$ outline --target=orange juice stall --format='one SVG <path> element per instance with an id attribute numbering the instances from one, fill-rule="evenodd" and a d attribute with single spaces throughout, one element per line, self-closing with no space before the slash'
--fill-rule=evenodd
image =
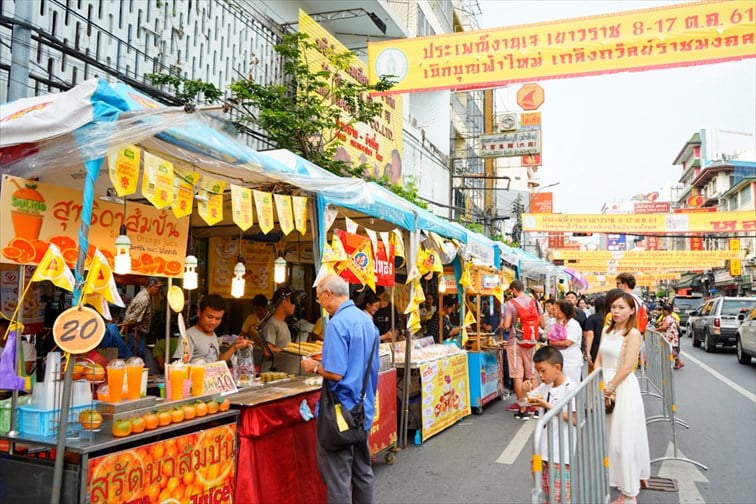
<path id="1" fill-rule="evenodd" d="M 282 194 L 281 187 L 306 191 L 326 185 L 315 177 L 297 173 L 215 131 L 204 113 L 164 107 L 127 86 L 92 79 L 66 93 L 0 104 L 3 132 L 0 139 L 0 157 L 4 166 L 0 189 L 0 264 L 18 283 L 0 289 L 1 310 L 14 320 L 2 356 L 0 389 L 12 391 L 9 408 L 0 409 L 0 487 L 11 502 L 105 502 L 167 499 L 221 502 L 234 497 L 238 448 L 237 415 L 223 396 L 235 392 L 237 379 L 224 363 L 208 363 L 199 375 L 194 364 L 158 377 L 165 387 L 165 398 L 145 396 L 144 364 L 108 366 L 84 358 L 103 358 L 95 350 L 110 329 L 110 306 L 124 306 L 115 278 L 161 276 L 169 288 L 166 328 L 177 319 L 181 331 L 184 311 L 189 317 L 193 290 L 209 294 L 206 276 L 197 283 L 198 263 L 187 243 L 192 243 L 190 221 L 235 247 L 229 267 L 215 262 L 215 275 L 230 275 L 214 282 L 229 299 L 225 317 L 240 317 L 233 299 L 250 299 L 263 283 L 272 294 L 274 246 L 283 239 L 266 240 L 265 275 L 248 275 L 233 265 L 245 251 L 241 234 L 251 227 L 253 203 L 261 235 L 271 230 L 275 208 L 280 226 L 305 233 L 308 198 Z M 40 357 L 47 370 L 35 385 L 18 361 L 41 316 L 37 291 L 43 280 L 72 293 L 71 307 L 56 319 L 52 330 L 57 351 Z M 38 485 L 19 475 L 34 467 Z M 166 330 L 166 356 L 175 354 Z M 286 244 L 274 250 L 286 258 Z M 329 186 L 339 189 L 338 177 Z"/>

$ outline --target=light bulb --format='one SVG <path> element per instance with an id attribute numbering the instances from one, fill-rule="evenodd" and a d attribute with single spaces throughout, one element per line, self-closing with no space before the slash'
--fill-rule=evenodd
<path id="1" fill-rule="evenodd" d="M 231 293 L 232 297 L 239 298 L 244 295 L 245 287 L 245 280 L 244 276 L 246 272 L 246 269 L 240 257 L 240 259 L 234 267 L 234 277 L 232 280 Z"/>
<path id="2" fill-rule="evenodd" d="M 125 225 L 121 225 L 119 235 L 115 241 L 116 254 L 114 258 L 114 272 L 117 274 L 122 275 L 131 273 L 131 258 L 129 252 L 132 243 L 126 233 L 127 233 Z"/>
<path id="3" fill-rule="evenodd" d="M 198 284 L 198 275 L 196 269 L 198 265 L 198 261 L 195 256 L 190 254 L 185 259 L 185 267 L 183 279 L 183 288 L 187 290 L 192 290 L 197 288 Z"/>
<path id="4" fill-rule="evenodd" d="M 445 279 L 443 276 L 439 277 L 438 288 L 438 292 L 442 294 L 445 293 L 447 288 Z"/>
<path id="5" fill-rule="evenodd" d="M 286 280 L 286 272 L 287 262 L 281 255 L 274 260 L 274 282 L 277 284 L 283 284 Z"/>

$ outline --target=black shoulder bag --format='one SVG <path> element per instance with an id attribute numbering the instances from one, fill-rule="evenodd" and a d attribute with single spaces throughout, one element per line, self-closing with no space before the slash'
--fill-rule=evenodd
<path id="1" fill-rule="evenodd" d="M 328 380 L 324 377 L 321 393 L 316 427 L 317 431 L 317 440 L 324 448 L 330 451 L 337 451 L 366 440 L 364 401 L 374 353 L 377 341 L 371 351 L 364 379 L 359 401 L 351 410 L 346 409 L 328 384 Z"/>

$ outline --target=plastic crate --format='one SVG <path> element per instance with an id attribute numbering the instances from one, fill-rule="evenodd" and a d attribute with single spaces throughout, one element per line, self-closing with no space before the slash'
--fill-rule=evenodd
<path id="1" fill-rule="evenodd" d="M 18 409 L 18 418 L 21 433 L 42 436 L 52 436 L 56 434 L 58 426 L 60 422 L 60 410 L 43 410 L 37 409 L 27 406 L 20 406 Z M 69 408 L 69 423 L 78 422 L 78 417 L 79 413 L 94 406 L 88 404 L 79 406 Z"/>
<path id="2" fill-rule="evenodd" d="M 11 399 L 0 400 L 0 434 L 6 434 L 10 428 L 10 423 Z M 31 395 L 19 396 L 17 406 L 28 405 L 31 401 Z M 17 412 L 15 426 L 18 430 L 18 414 Z"/>

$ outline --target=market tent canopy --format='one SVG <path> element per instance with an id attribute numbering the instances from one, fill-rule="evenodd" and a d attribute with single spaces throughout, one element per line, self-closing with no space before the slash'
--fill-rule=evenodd
<path id="1" fill-rule="evenodd" d="M 111 85 L 103 80 L 93 79 L 63 93 L 27 98 L 0 105 L 0 120 L 3 124 L 0 139 L 0 158 L 3 162 L 5 173 L 27 178 L 38 176 L 69 187 L 80 187 L 85 173 L 84 162 L 105 158 L 110 149 L 127 144 L 137 144 L 146 150 L 180 166 L 226 182 L 249 187 L 270 184 L 286 184 L 314 194 L 325 185 L 322 178 L 300 173 L 249 147 L 220 131 L 225 125 L 205 112 L 187 112 L 181 107 L 166 107 L 121 83 Z M 354 180 L 330 176 L 327 187 L 345 194 L 356 194 Z M 108 178 L 100 176 L 97 181 L 95 193 L 105 194 L 110 185 Z M 62 125 L 58 117 L 65 117 L 67 122 Z M 70 109 L 66 116 L 60 111 Z"/>

